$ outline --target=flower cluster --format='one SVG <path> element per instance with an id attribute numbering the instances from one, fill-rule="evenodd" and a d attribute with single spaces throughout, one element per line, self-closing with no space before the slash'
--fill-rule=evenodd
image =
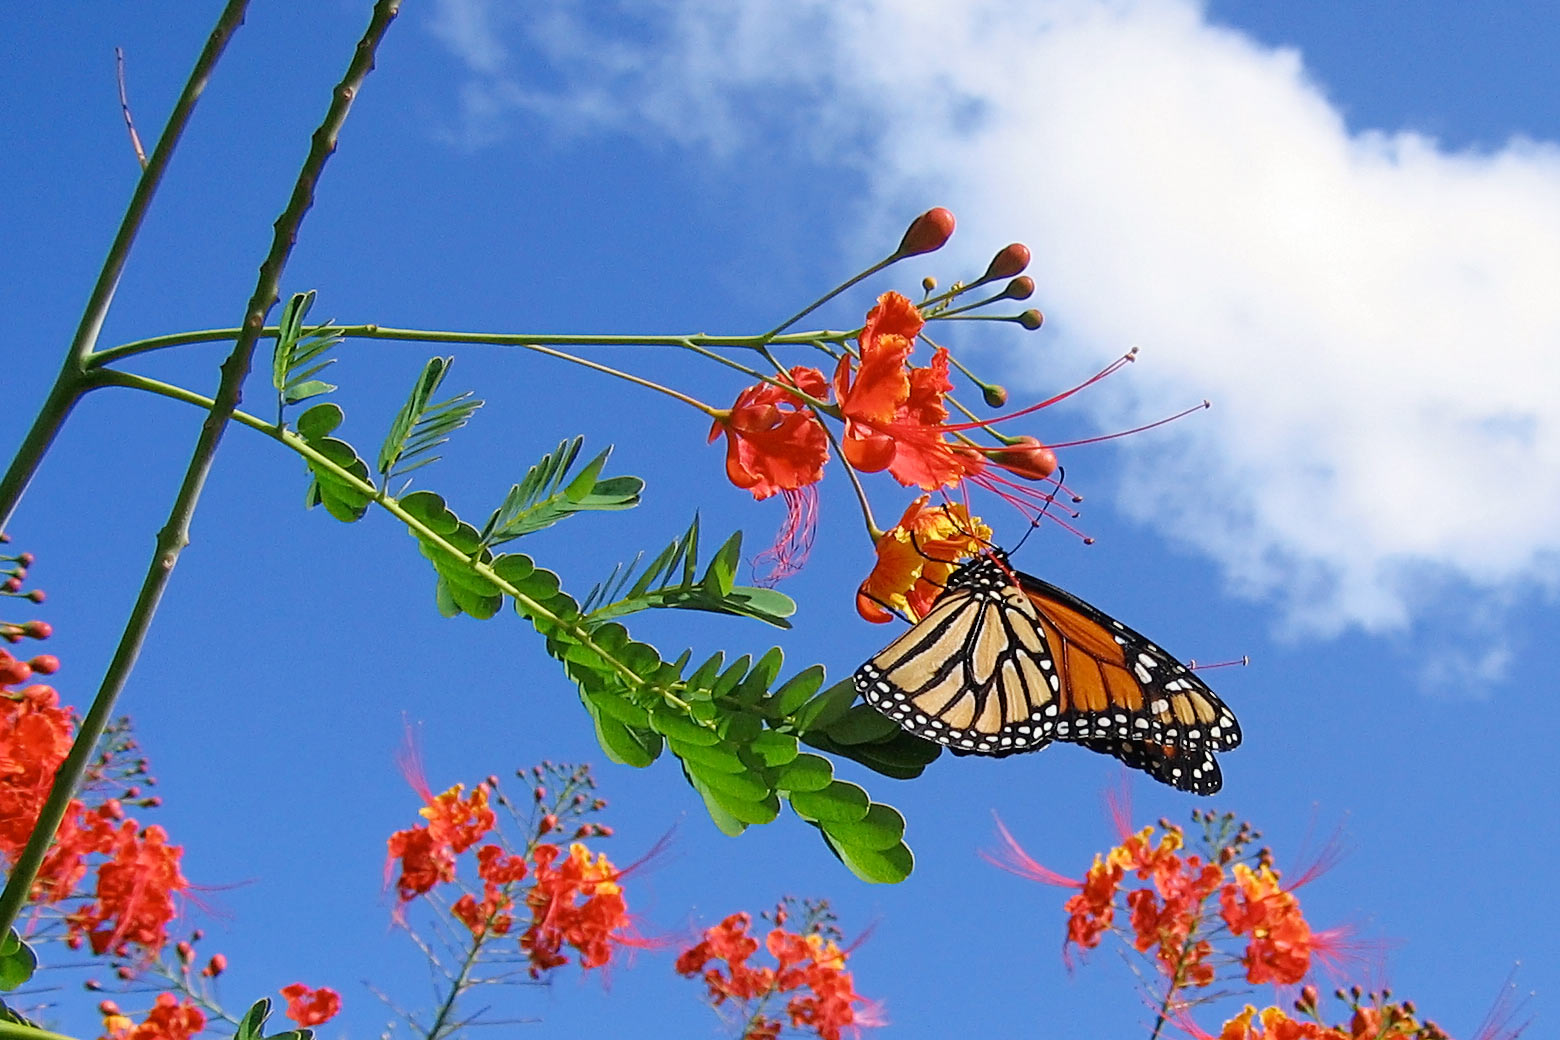
<path id="1" fill-rule="evenodd" d="M 1064 948 L 1095 949 L 1108 934 L 1117 934 L 1141 954 L 1152 957 L 1165 984 L 1164 1007 L 1190 1007 L 1182 996 L 1188 990 L 1206 990 L 1218 981 L 1282 985 L 1300 984 L 1309 974 L 1316 957 L 1336 961 L 1344 948 L 1342 930 L 1314 931 L 1303 916 L 1294 890 L 1316 875 L 1310 870 L 1294 884 L 1284 885 L 1268 850 L 1250 848 L 1261 835 L 1232 815 L 1196 810 L 1192 818 L 1203 827 L 1202 853 L 1187 851 L 1184 830 L 1166 821 L 1123 836 L 1119 844 L 1096 858 L 1082 879 L 1067 879 L 1036 862 L 1002 829 L 1006 853 L 995 862 L 1022 876 L 1077 889 L 1064 905 L 1068 916 Z"/>
<path id="2" fill-rule="evenodd" d="M 848 953 L 838 947 L 839 936 L 825 902 L 804 902 L 804 924 L 798 932 L 784 928 L 791 908 L 783 901 L 771 917 L 774 926 L 761 944 L 776 964 L 755 967 L 747 962 L 760 950 L 760 941 L 749 933 L 752 918 L 746 913 L 734 914 L 705 932 L 701 941 L 678 956 L 675 969 L 686 977 L 700 976 L 707 987 L 707 997 L 717 1009 L 731 1001 L 743 1019 L 742 1040 L 775 1040 L 785 1023 L 768 1010 L 772 1000 L 787 995 L 784 1011 L 792 1027 L 808 1029 L 822 1040 L 838 1040 L 845 1028 L 882 1024 L 855 989 L 851 974 L 845 970 Z"/>
<path id="3" fill-rule="evenodd" d="M 103 1018 L 103 1040 L 188 1040 L 201 1032 L 207 1023 L 205 1013 L 190 1000 L 181 1000 L 172 993 L 160 993 L 143 1021 L 138 1024 L 122 1012 L 113 1000 L 105 1000 L 100 1003 L 98 1009 Z"/>
<path id="4" fill-rule="evenodd" d="M 933 493 L 971 483 L 987 488 L 1034 515 L 1047 497 L 1014 481 L 1046 481 L 1058 467 L 1054 452 L 1033 437 L 999 434 L 991 421 L 949 422 L 954 360 L 947 348 L 925 336 L 927 320 L 952 318 L 1001 300 L 1023 300 L 1034 292 L 1033 280 L 1020 274 L 1030 262 L 1029 249 L 1015 242 L 997 253 L 981 278 L 934 296 L 935 281 L 924 281 L 928 296 L 919 305 L 897 292 L 884 292 L 868 313 L 852 347 L 841 334 L 825 334 L 806 340 L 835 357 L 833 372 L 797 364 L 742 390 L 729 409 L 707 409 L 714 418 L 708 439 L 725 437 L 727 479 L 762 500 L 778 494 L 786 499 L 789 517 L 771 557 L 777 574 L 795 569 L 806 554 L 816 513 L 816 490 L 834 442 L 852 473 L 886 472 L 902 486 Z M 935 208 L 913 221 L 898 249 L 888 259 L 823 298 L 815 307 L 867 275 L 904 257 L 939 249 L 953 232 L 954 218 L 946 209 Z M 903 575 L 909 583 L 886 587 L 893 570 L 881 564 L 859 603 L 872 620 L 887 619 L 887 609 L 904 610 L 918 576 Z M 1001 279 L 1011 279 L 1001 291 L 975 303 L 951 306 L 962 293 Z M 1006 390 L 974 379 L 988 405 L 999 408 L 1006 400 Z M 989 318 L 1039 328 L 1040 313 L 1031 309 L 1020 315 Z M 926 365 L 913 360 L 919 340 L 933 347 Z M 868 526 L 882 553 L 884 537 L 868 516 Z M 981 443 L 969 434 L 980 429 L 997 443 Z M 825 426 L 826 418 L 841 424 L 837 440 Z M 888 550 L 898 551 L 899 536 L 890 532 Z"/>
<path id="5" fill-rule="evenodd" d="M 1420 1019 L 1416 1008 L 1411 1001 L 1394 1002 L 1389 991 L 1363 993 L 1359 987 L 1346 991 L 1340 988 L 1333 996 L 1346 1004 L 1348 1014 L 1345 1021 L 1329 1025 L 1322 1018 L 1318 991 L 1314 986 L 1306 986 L 1293 1005 L 1294 1015 L 1275 1005 L 1261 1010 L 1248 1004 L 1242 1012 L 1225 1022 L 1217 1034 L 1209 1034 L 1189 1022 L 1187 1032 L 1197 1040 L 1450 1040 L 1449 1035 L 1434 1022 Z M 1485 1035 L 1493 1036 L 1500 1027 L 1497 1023 Z M 1517 1033 L 1504 1033 L 1513 1038 Z"/>
<path id="6" fill-rule="evenodd" d="M 850 468 L 863 473 L 888 472 L 900 485 L 934 491 L 980 476 L 991 463 L 1031 480 L 1044 477 L 1054 468 L 1054 457 L 1036 441 L 982 447 L 962 434 L 983 423 L 950 424 L 946 397 L 953 389 L 948 348 L 938 345 L 926 366 L 913 365 L 910 357 L 926 323 L 920 308 L 904 295 L 890 291 L 880 297 L 857 336 L 857 351 L 842 353 L 830 378 L 818 368 L 799 366 L 741 391 L 732 407 L 717 414 L 708 437 L 726 436 L 728 479 L 761 500 L 785 490 L 799 490 L 820 481 L 829 453 L 829 438 L 821 417 L 826 415 L 844 422 L 840 451 Z"/>
<path id="7" fill-rule="evenodd" d="M 169 942 L 167 927 L 177 914 L 177 900 L 189 886 L 180 869 L 183 848 L 169 843 L 167 832 L 155 825 L 143 827 L 125 812 L 125 802 L 154 808 L 160 800 L 142 794 L 141 784 L 152 784 L 145 759 L 128 760 L 135 746 L 123 721 L 109 730 L 103 749 L 89 768 L 83 795 L 71 801 L 34 883 L 30 897 L 36 906 L 57 906 L 75 898 L 81 904 L 64 915 L 68 942 L 74 949 L 86 944 L 97 954 L 154 958 Z M 72 710 L 61 705 L 57 691 L 49 685 L 29 682 L 36 674 L 52 674 L 60 667 L 56 658 L 45 654 L 24 662 L 0 648 L 0 838 L 0 860 L 13 865 L 22 853 L 47 799 L 57 771 L 69 752 L 76 727 Z M 99 858 L 90 894 L 79 891 Z M 105 789 L 123 783 L 114 796 L 102 796 Z"/>
<path id="8" fill-rule="evenodd" d="M 398 898 L 396 919 L 403 922 L 406 907 L 417 898 L 438 896 L 439 886 L 451 885 L 464 890 L 448 905 L 448 912 L 464 926 L 479 954 L 489 940 L 513 933 L 518 908 L 530 917 L 517 942 L 536 978 L 570 961 L 570 949 L 585 969 L 605 967 L 621 947 L 645 944 L 633 930 L 620 883 L 622 874 L 603 853 L 593 854 L 580 839 L 611 836 L 611 827 L 593 822 L 578 822 L 566 847 L 560 843 L 569 822 L 601 811 L 607 803 L 589 793 L 595 784 L 586 767 L 574 769 L 546 763 L 527 774 L 535 783 L 532 810 L 521 849 L 511 848 L 501 831 L 494 805 L 512 808 L 491 776 L 466 794 L 462 784 L 434 796 L 418 776 L 413 778 L 426 803 L 420 811 L 427 823 L 395 833 L 388 841 L 387 882 L 392 871 Z M 478 889 L 460 879 L 459 857 L 474 848 Z"/>
<path id="9" fill-rule="evenodd" d="M 326 987 L 311 989 L 301 982 L 287 985 L 280 991 L 287 1004 L 285 1015 L 300 1027 L 307 1028 L 327 1022 L 340 1012 L 341 999 L 338 993 Z"/>

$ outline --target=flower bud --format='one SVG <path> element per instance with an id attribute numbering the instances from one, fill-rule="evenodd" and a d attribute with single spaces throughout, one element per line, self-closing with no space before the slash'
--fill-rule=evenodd
<path id="1" fill-rule="evenodd" d="M 1021 243 L 1013 243 L 1000 250 L 994 257 L 980 280 L 984 282 L 1018 275 L 1027 268 L 1031 258 L 1030 250 Z"/>
<path id="2" fill-rule="evenodd" d="M 52 634 L 52 628 L 47 622 L 39 621 L 31 621 L 22 626 L 22 633 L 30 638 L 41 639 L 49 638 Z"/>
<path id="3" fill-rule="evenodd" d="M 112 1000 L 105 999 L 99 1003 L 97 1010 L 102 1016 L 120 1015 L 120 1009 L 116 1002 Z"/>
<path id="4" fill-rule="evenodd" d="M 990 408 L 1002 408 L 1008 400 L 1008 393 L 1003 386 L 996 384 L 987 384 L 982 387 L 983 400 Z"/>
<path id="5" fill-rule="evenodd" d="M 605 837 L 610 837 L 614 835 L 614 830 L 611 826 L 602 824 L 594 824 L 595 831 L 598 836 Z"/>
<path id="6" fill-rule="evenodd" d="M 44 602 L 46 598 L 45 592 L 40 589 L 34 589 L 26 594 L 25 598 L 36 604 Z"/>
<path id="7" fill-rule="evenodd" d="M 88 991 L 100 991 L 102 988 L 102 984 L 98 981 L 94 979 L 87 979 L 82 986 Z"/>
<path id="8" fill-rule="evenodd" d="M 545 800 L 547 792 L 544 786 L 539 785 L 534 789 L 533 794 L 535 801 L 539 803 Z"/>
<path id="9" fill-rule="evenodd" d="M 1303 1010 L 1317 1008 L 1320 997 L 1317 987 L 1313 984 L 1307 984 L 1302 988 L 1297 1007 Z"/>
<path id="10" fill-rule="evenodd" d="M 52 655 L 36 655 L 28 663 L 34 673 L 45 675 L 51 675 L 58 671 L 59 665 L 58 658 Z"/>
<path id="11" fill-rule="evenodd" d="M 935 207 L 915 218 L 908 227 L 894 255 L 899 258 L 917 255 L 937 250 L 947 242 L 955 229 L 955 219 L 951 211 L 942 207 Z"/>
<path id="12" fill-rule="evenodd" d="M 932 293 L 937 287 L 937 280 L 932 276 L 928 275 L 923 278 L 921 284 L 924 292 L 928 294 Z"/>
<path id="13" fill-rule="evenodd" d="M 1012 279 L 1004 290 L 1003 297 L 1008 299 L 1021 300 L 1029 298 L 1035 290 L 1035 284 L 1033 279 L 1026 275 L 1022 275 Z"/>
<path id="14" fill-rule="evenodd" d="M 225 956 L 219 953 L 212 956 L 202 973 L 208 977 L 215 978 L 225 970 L 227 965 L 227 960 Z"/>
<path id="15" fill-rule="evenodd" d="M 4 592 L 13 593 L 19 591 L 22 584 L 21 577 L 13 576 L 5 580 L 5 581 L 0 587 Z"/>
<path id="16" fill-rule="evenodd" d="M 1032 308 L 1021 313 L 1017 318 L 1018 323 L 1026 329 L 1031 331 L 1039 329 L 1043 322 L 1043 315 L 1039 310 Z"/>
<path id="17" fill-rule="evenodd" d="M 33 553 L 29 552 L 24 552 L 15 559 L 24 567 L 30 567 L 35 561 L 35 557 Z"/>
<path id="18" fill-rule="evenodd" d="M 1016 439 L 1015 443 L 1005 448 L 986 452 L 990 461 L 1016 475 L 1033 480 L 1043 480 L 1048 478 L 1057 470 L 1058 463 L 1055 453 L 1033 437 L 1024 436 Z"/>
<path id="19" fill-rule="evenodd" d="M 544 835 L 554 830 L 558 824 L 558 819 L 555 814 L 549 813 L 542 817 L 538 827 L 538 836 Z"/>
<path id="20" fill-rule="evenodd" d="M 194 954 L 194 949 L 191 943 L 187 941 L 179 941 L 175 946 L 176 953 L 180 961 L 187 965 L 192 961 Z"/>

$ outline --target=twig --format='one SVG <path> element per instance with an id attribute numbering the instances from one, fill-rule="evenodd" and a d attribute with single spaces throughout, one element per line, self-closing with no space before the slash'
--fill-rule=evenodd
<path id="1" fill-rule="evenodd" d="M 126 85 L 124 54 L 122 48 L 115 47 L 116 65 L 116 78 L 120 103 L 130 140 L 139 164 L 143 171 L 148 167 L 148 161 L 134 124 L 128 101 Z"/>

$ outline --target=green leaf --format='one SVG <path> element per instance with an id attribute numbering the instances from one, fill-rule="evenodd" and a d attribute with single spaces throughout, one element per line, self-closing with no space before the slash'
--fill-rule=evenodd
<path id="1" fill-rule="evenodd" d="M 686 532 L 652 558 L 649 564 L 640 569 L 644 554 L 639 554 L 629 566 L 618 565 L 607 579 L 597 584 L 585 599 L 588 615 L 593 622 L 650 609 L 676 609 L 695 610 L 754 618 L 783 629 L 791 626 L 787 619 L 795 612 L 795 602 L 776 590 L 734 585 L 734 575 L 740 556 L 740 531 L 731 536 L 707 566 L 703 577 L 695 579 L 699 522 L 697 515 Z"/>
<path id="2" fill-rule="evenodd" d="M 864 818 L 855 821 L 825 822 L 821 825 L 824 832 L 839 843 L 874 851 L 884 851 L 901 844 L 905 829 L 905 821 L 902 815 L 890 805 L 872 802 Z"/>
<path id="3" fill-rule="evenodd" d="M 809 753 L 802 753 L 776 770 L 774 780 L 777 789 L 790 792 L 815 792 L 826 788 L 833 780 L 833 767 L 828 759 Z"/>
<path id="4" fill-rule="evenodd" d="M 741 704 L 749 706 L 756 704 L 775 680 L 783 666 L 784 658 L 782 650 L 778 647 L 771 647 L 752 667 L 730 694 L 731 699 Z"/>
<path id="5" fill-rule="evenodd" d="M 651 764 L 659 754 L 661 747 L 661 738 L 656 734 L 647 730 L 631 729 L 615 719 L 607 717 L 597 711 L 592 711 L 598 742 L 609 759 L 617 763 L 642 768 Z"/>
<path id="6" fill-rule="evenodd" d="M 651 710 L 651 726 L 665 736 L 674 737 L 682 743 L 703 746 L 713 746 L 721 743 L 721 737 L 713 729 L 702 726 L 689 720 L 687 716 L 670 707 L 656 707 Z"/>
<path id="7" fill-rule="evenodd" d="M 835 684 L 813 698 L 796 711 L 791 719 L 797 731 L 803 733 L 818 729 L 826 730 L 831 724 L 845 715 L 857 695 L 852 679 L 845 679 Z"/>
<path id="8" fill-rule="evenodd" d="M 864 789 L 848 781 L 834 780 L 824 788 L 814 791 L 801 791 L 791 790 L 788 797 L 797 813 L 805 818 L 822 823 L 845 823 L 858 821 L 866 817 L 871 801 Z"/>
<path id="9" fill-rule="evenodd" d="M 269 999 L 262 998 L 249 1008 L 239 1022 L 232 1040 L 312 1040 L 315 1031 L 309 1029 L 294 1029 L 266 1037 L 263 1032 L 265 1022 L 269 1018 L 271 1005 Z"/>
<path id="10" fill-rule="evenodd" d="M 378 455 L 377 467 L 382 487 L 388 488 L 391 481 L 437 459 L 431 452 L 447 442 L 449 434 L 464 426 L 483 402 L 473 399 L 470 391 L 436 404 L 428 403 L 447 373 L 454 358 L 433 357 L 425 364 L 408 397 L 392 423 Z"/>
<path id="11" fill-rule="evenodd" d="M 31 946 L 23 940 L 14 929 L 8 929 L 6 936 L 0 942 L 0 990 L 12 991 L 28 981 L 33 975 L 37 966 L 37 957 Z"/>
<path id="12" fill-rule="evenodd" d="M 718 829 L 729 836 L 736 836 L 745 831 L 747 824 L 738 816 L 726 808 L 727 799 L 708 786 L 695 774 L 689 771 L 684 765 L 684 774 L 689 783 L 702 798 L 711 819 Z"/>
<path id="13" fill-rule="evenodd" d="M 914 856 L 909 847 L 901 843 L 889 849 L 878 851 L 842 843 L 833 838 L 824 829 L 823 836 L 826 844 L 855 875 L 870 883 L 896 884 L 904 880 L 911 874 L 914 864 Z"/>
<path id="14" fill-rule="evenodd" d="M 341 425 L 344 420 L 344 411 L 332 401 L 311 407 L 299 416 L 296 423 L 297 433 L 307 441 L 311 442 L 327 436 Z"/>
<path id="15" fill-rule="evenodd" d="M 767 799 L 773 792 L 768 785 L 751 773 L 726 771 L 721 769 L 708 768 L 691 759 L 686 759 L 685 767 L 709 787 L 731 798 L 749 802 L 757 802 Z"/>
<path id="16" fill-rule="evenodd" d="M 718 599 L 723 599 L 733 591 L 735 574 L 740 560 L 742 534 L 738 531 L 732 534 L 716 553 L 707 568 L 701 584 Z"/>
<path id="17" fill-rule="evenodd" d="M 808 700 L 823 682 L 826 672 L 822 665 L 814 664 L 789 679 L 763 701 L 763 711 L 772 718 L 789 717 Z"/>
<path id="18" fill-rule="evenodd" d="M 602 713 L 630 727 L 645 729 L 650 727 L 650 715 L 645 709 L 619 696 L 605 692 L 588 694 L 588 698 L 594 707 Z"/>
<path id="19" fill-rule="evenodd" d="M 710 693 L 713 698 L 719 698 L 724 697 L 734 689 L 742 678 L 748 671 L 752 663 L 751 656 L 744 655 L 732 662 L 710 686 Z"/>
<path id="20" fill-rule="evenodd" d="M 278 324 L 278 333 L 272 360 L 272 385 L 277 394 L 279 420 L 285 408 L 336 389 L 334 385 L 313 378 L 335 361 L 332 357 L 311 365 L 316 358 L 339 343 L 342 338 L 339 330 L 329 321 L 305 330 L 302 323 L 315 298 L 315 291 L 295 294 L 284 304 Z"/>
<path id="21" fill-rule="evenodd" d="M 796 737 L 771 730 L 766 730 L 754 737 L 749 746 L 766 767 L 772 768 L 786 766 L 793 762 L 800 753 Z"/>
<path id="22" fill-rule="evenodd" d="M 599 478 L 611 451 L 609 446 L 566 483 L 568 473 L 584 441 L 580 436 L 570 441 L 565 441 L 531 467 L 521 482 L 513 486 L 483 529 L 484 544 L 497 545 L 549 527 L 578 512 L 629 509 L 639 504 L 644 481 L 634 477 Z"/>
<path id="23" fill-rule="evenodd" d="M 941 755 L 942 746 L 902 731 L 882 742 L 846 745 L 833 742 L 822 731 L 812 731 L 801 736 L 805 742 L 821 751 L 854 760 L 881 774 L 898 779 L 912 779 L 921 775 L 928 764 Z"/>
<path id="24" fill-rule="evenodd" d="M 830 740 L 843 745 L 851 745 L 885 740 L 902 731 L 900 725 L 868 704 L 860 704 L 852 707 L 837 719 L 821 727 L 814 725 L 813 729 L 821 728 Z"/>
<path id="25" fill-rule="evenodd" d="M 747 765 L 732 747 L 723 743 L 709 745 L 686 743 L 668 735 L 667 742 L 669 749 L 712 783 L 709 774 L 721 773 L 728 774 L 738 774 L 747 770 Z M 752 796 L 759 797 L 759 793 Z"/>
<path id="26" fill-rule="evenodd" d="M 707 695 L 708 691 L 713 683 L 724 662 L 724 653 L 717 652 L 702 663 L 686 680 L 686 685 L 690 691 L 699 691 Z"/>

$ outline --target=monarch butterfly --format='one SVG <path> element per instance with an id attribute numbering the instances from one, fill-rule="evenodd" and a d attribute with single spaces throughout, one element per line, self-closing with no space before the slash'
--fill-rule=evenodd
<path id="1" fill-rule="evenodd" d="M 1195 673 L 1136 631 L 1058 587 L 1008 567 L 1004 553 L 990 553 L 972 559 L 953 572 L 925 617 L 855 672 L 853 684 L 866 701 L 913 734 L 949 747 L 956 753 L 999 757 L 1043 748 L 1054 741 L 1071 742 L 1114 757 L 1168 785 L 1197 794 L 1212 794 L 1222 787 L 1222 775 L 1212 753 L 1238 746 L 1242 735 L 1234 715 Z"/>

